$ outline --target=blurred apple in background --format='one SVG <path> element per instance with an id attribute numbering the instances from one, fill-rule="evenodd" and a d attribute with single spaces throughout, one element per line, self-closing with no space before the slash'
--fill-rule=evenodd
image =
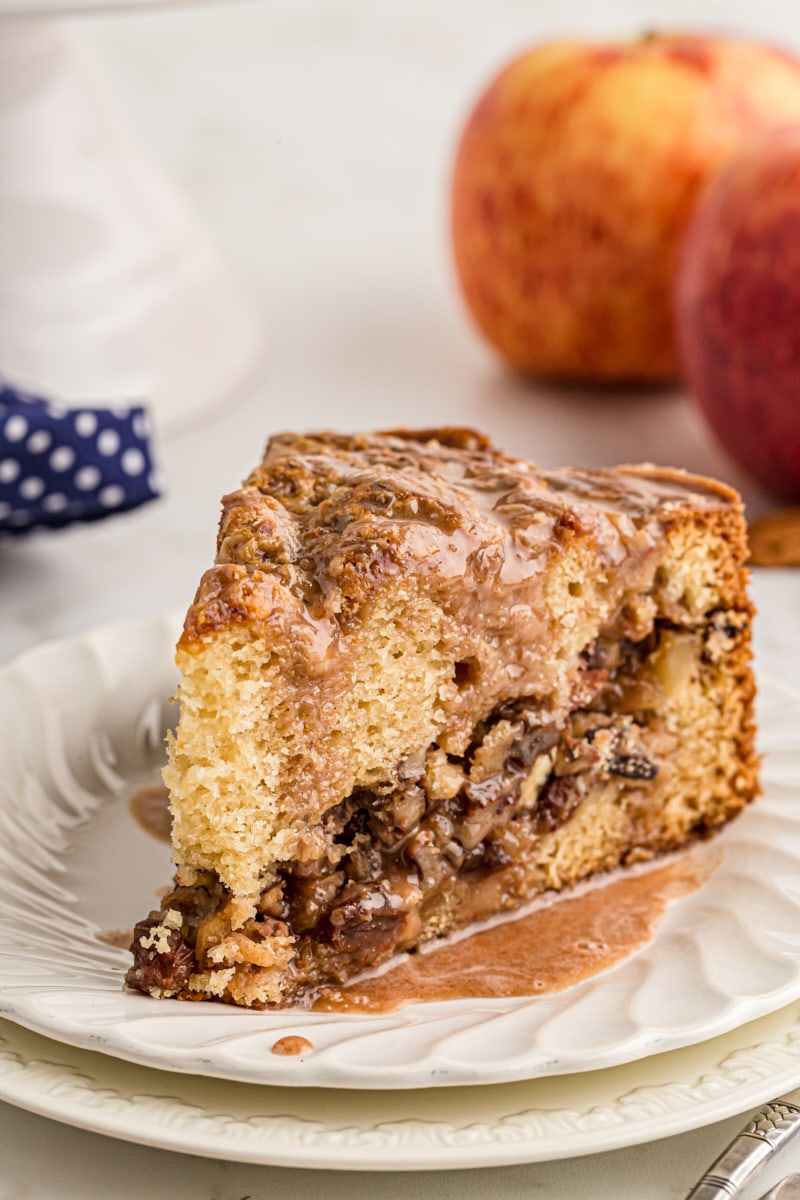
<path id="1" fill-rule="evenodd" d="M 756 132 L 800 118 L 800 63 L 778 50 L 742 41 L 710 37 L 651 35 L 629 44 L 607 45 L 568 43 L 543 45 L 524 54 L 494 80 L 469 117 L 457 154 L 452 185 L 452 233 L 457 270 L 466 300 L 479 327 L 507 360 L 528 373 L 596 382 L 653 382 L 670 380 L 679 373 L 671 302 L 676 252 L 705 182 Z"/>
<path id="2" fill-rule="evenodd" d="M 800 126 L 772 132 L 755 140 L 710 185 L 689 228 L 679 268 L 676 293 L 677 328 L 687 383 L 720 442 L 747 472 L 778 497 L 800 501 Z"/>

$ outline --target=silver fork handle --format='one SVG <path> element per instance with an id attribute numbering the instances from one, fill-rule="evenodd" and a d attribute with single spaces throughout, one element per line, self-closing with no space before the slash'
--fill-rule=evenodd
<path id="1" fill-rule="evenodd" d="M 781 1100 L 776 1100 L 765 1105 L 754 1114 L 743 1129 L 710 1167 L 687 1196 L 685 1200 L 728 1200 L 738 1194 L 765 1162 L 769 1158 L 800 1131 L 800 1106 Z"/>

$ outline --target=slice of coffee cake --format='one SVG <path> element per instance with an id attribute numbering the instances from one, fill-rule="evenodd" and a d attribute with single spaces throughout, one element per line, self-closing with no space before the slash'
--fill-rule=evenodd
<path id="1" fill-rule="evenodd" d="M 506 456 L 472 430 L 446 429 L 354 435 L 276 436 L 245 486 L 224 500 L 216 564 L 203 577 L 178 647 L 180 718 L 164 777 L 171 794 L 176 882 L 160 909 L 136 927 L 128 985 L 156 996 L 220 1000 L 255 1007 L 310 1002 L 321 985 L 343 982 L 398 952 L 621 864 L 644 860 L 708 834 L 734 816 L 757 792 L 744 525 L 738 496 L 720 483 L 652 466 L 546 471 Z"/>

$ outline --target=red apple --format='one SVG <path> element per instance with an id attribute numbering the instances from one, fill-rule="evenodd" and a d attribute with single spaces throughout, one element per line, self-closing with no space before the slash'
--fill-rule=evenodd
<path id="1" fill-rule="evenodd" d="M 720 442 L 751 476 L 780 498 L 800 501 L 800 129 L 800 125 L 760 136 L 712 182 L 689 228 L 678 272 L 676 299 L 676 314 L 679 343 L 688 385 Z"/>
<path id="2" fill-rule="evenodd" d="M 737 40 L 702 36 L 650 36 L 626 45 L 545 44 L 522 55 L 490 84 L 467 121 L 456 159 L 452 183 L 452 233 L 456 265 L 464 296 L 478 325 L 505 358 L 526 372 L 594 381 L 660 381 L 678 375 L 671 296 L 677 250 L 704 185 L 751 136 L 769 127 L 800 119 L 800 63 L 778 50 Z"/>

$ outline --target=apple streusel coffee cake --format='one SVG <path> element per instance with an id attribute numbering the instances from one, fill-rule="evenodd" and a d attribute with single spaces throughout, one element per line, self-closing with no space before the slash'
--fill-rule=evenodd
<path id="1" fill-rule="evenodd" d="M 352 435 L 278 435 L 243 488 L 224 499 L 216 562 L 201 581 L 178 647 L 180 717 L 164 775 L 171 797 L 176 882 L 159 909 L 136 927 L 127 984 L 155 996 L 225 1001 L 254 1008 L 311 1002 L 320 987 L 345 981 L 399 952 L 617 866 L 644 860 L 705 836 L 735 816 L 757 791 L 744 521 L 737 494 L 720 483 L 655 466 L 546 470 L 507 456 L 470 429 L 444 429 Z"/>

